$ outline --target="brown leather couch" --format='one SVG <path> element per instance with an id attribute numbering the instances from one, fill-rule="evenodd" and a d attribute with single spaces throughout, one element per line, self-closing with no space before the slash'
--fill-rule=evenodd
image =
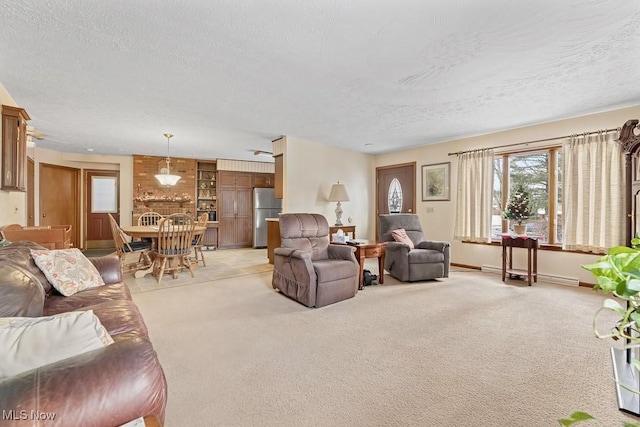
<path id="1" fill-rule="evenodd" d="M 106 286 L 85 290 L 68 297 L 62 296 L 51 286 L 30 256 L 29 248 L 43 249 L 38 244 L 31 242 L 18 242 L 0 249 L 0 317 L 39 317 L 77 310 L 93 310 L 115 342 L 111 345 L 0 380 L 0 409 L 6 412 L 14 410 L 15 420 L 2 419 L 2 426 L 38 426 L 53 425 L 76 426 L 118 426 L 141 417 L 150 423 L 163 424 L 167 399 L 167 385 L 164 373 L 148 335 L 147 328 L 138 309 L 132 300 L 129 289 L 123 282 L 118 258 L 114 255 L 102 257 L 90 258 L 102 276 Z M 55 413 L 55 422 L 31 419 L 31 411 Z M 19 419 L 21 411 L 25 411 L 26 419 Z"/>

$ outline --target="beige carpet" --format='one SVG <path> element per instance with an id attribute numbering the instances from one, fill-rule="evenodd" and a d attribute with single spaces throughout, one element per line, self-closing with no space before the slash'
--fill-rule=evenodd
<path id="1" fill-rule="evenodd" d="M 125 273 L 124 280 L 134 294 L 168 288 L 182 286 L 234 277 L 243 276 L 268 271 L 272 271 L 272 267 L 268 262 L 266 249 L 243 248 L 239 249 L 202 251 L 207 265 L 205 268 L 200 261 L 195 269 L 193 279 L 188 271 L 180 272 L 175 280 L 170 274 L 165 274 L 160 284 L 151 274 L 137 280 L 132 273 Z"/>
<path id="2" fill-rule="evenodd" d="M 591 328 L 592 317 L 604 297 L 592 290 L 539 283 L 529 288 L 521 282 L 502 283 L 495 274 L 457 271 L 447 280 L 403 285 L 387 276 L 385 285 L 367 287 L 352 299 L 319 309 L 309 309 L 277 293 L 270 286 L 270 270 L 241 276 L 137 293 L 133 296 L 143 313 L 168 379 L 169 391 L 166 426 L 558 426 L 556 420 L 578 410 L 587 411 L 599 419 L 584 426 L 616 426 L 631 418 L 617 409 L 608 348 L 610 344 L 594 338 Z"/>

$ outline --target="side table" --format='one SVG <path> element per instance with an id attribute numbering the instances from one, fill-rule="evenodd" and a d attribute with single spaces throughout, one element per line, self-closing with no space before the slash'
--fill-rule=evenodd
<path id="1" fill-rule="evenodd" d="M 347 237 L 352 240 L 356 238 L 355 233 L 356 226 L 354 225 L 348 225 L 336 226 L 330 225 L 329 228 L 329 236 L 330 242 L 333 242 L 333 235 L 340 229 L 344 230 L 343 231 Z"/>
<path id="2" fill-rule="evenodd" d="M 355 255 L 360 267 L 358 289 L 363 289 L 363 275 L 365 258 L 378 258 L 379 275 L 378 282 L 383 285 L 384 281 L 384 270 L 385 252 L 386 242 L 379 242 L 375 243 L 368 243 L 352 244 L 356 248 Z"/>
<path id="3" fill-rule="evenodd" d="M 537 237 L 533 237 L 524 235 L 510 235 L 506 234 L 502 236 L 502 280 L 504 283 L 507 273 L 510 279 L 512 275 L 522 276 L 526 275 L 528 280 L 528 285 L 532 286 L 532 280 L 537 283 L 537 250 L 539 245 Z M 513 264 L 512 251 L 514 247 L 527 249 L 527 269 L 514 269 Z M 507 256 L 507 247 L 508 248 L 508 258 Z M 507 263 L 507 257 L 508 259 L 508 266 Z"/>

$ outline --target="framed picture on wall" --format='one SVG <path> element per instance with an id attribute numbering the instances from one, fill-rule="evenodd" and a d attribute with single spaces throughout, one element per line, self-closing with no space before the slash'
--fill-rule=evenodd
<path id="1" fill-rule="evenodd" d="M 445 163 L 441 163 L 422 166 L 422 201 L 450 201 L 450 162 Z"/>

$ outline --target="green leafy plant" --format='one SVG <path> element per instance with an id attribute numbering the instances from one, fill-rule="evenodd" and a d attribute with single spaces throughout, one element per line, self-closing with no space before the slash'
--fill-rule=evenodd
<path id="1" fill-rule="evenodd" d="M 570 426 L 577 422 L 589 420 L 595 418 L 590 415 L 584 412 L 574 412 L 569 418 L 563 419 L 558 420 L 560 425 L 565 426 Z"/>
<path id="2" fill-rule="evenodd" d="M 508 204 L 502 215 L 504 219 L 508 219 L 515 220 L 518 225 L 523 225 L 523 221 L 531 217 L 532 215 L 530 203 L 530 198 L 529 194 L 522 185 L 517 185 L 514 192 L 511 196 Z"/>
<path id="3" fill-rule="evenodd" d="M 632 247 L 626 247 L 620 246 L 611 248 L 607 255 L 600 258 L 593 264 L 584 265 L 583 268 L 590 271 L 597 281 L 594 290 L 603 292 L 616 298 L 607 298 L 596 312 L 593 321 L 593 329 L 595 334 L 599 339 L 628 340 L 623 349 L 640 347 L 640 239 L 636 238 L 632 240 Z M 598 319 L 601 313 L 608 311 L 613 312 L 618 320 L 614 324 L 605 334 L 598 331 Z M 584 412 L 575 412 L 569 418 L 558 420 L 561 426 L 569 426 L 575 423 L 595 418 Z M 640 369 L 640 360 L 633 358 L 632 362 L 635 369 Z M 623 427 L 640 427 L 638 423 L 623 423 Z M 639 390 L 628 390 L 639 394 Z"/>

